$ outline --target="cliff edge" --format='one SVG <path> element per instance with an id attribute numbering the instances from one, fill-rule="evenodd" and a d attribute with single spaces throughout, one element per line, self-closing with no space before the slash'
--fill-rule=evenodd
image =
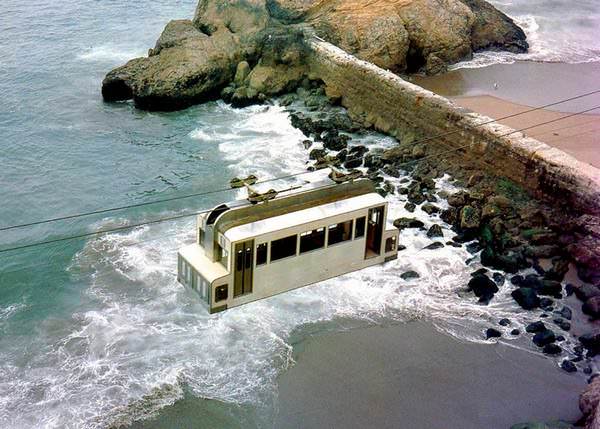
<path id="1" fill-rule="evenodd" d="M 306 33 L 312 33 L 367 61 L 395 72 L 413 72 L 424 71 L 431 74 L 443 72 L 448 65 L 471 57 L 477 50 L 490 49 L 523 52 L 528 49 L 525 34 L 512 20 L 483 0 L 376 0 L 368 2 L 357 0 L 200 0 L 193 20 L 179 20 L 168 23 L 156 44 L 145 57 L 134 59 L 108 73 L 102 84 L 102 95 L 107 102 L 132 99 L 139 108 L 151 110 L 176 110 L 220 96 L 238 105 L 247 104 L 292 89 L 308 74 L 303 53 L 303 39 Z"/>

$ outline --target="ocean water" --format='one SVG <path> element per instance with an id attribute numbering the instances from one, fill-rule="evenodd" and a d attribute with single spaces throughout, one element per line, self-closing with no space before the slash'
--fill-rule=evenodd
<path id="1" fill-rule="evenodd" d="M 306 332 L 346 329 L 349 325 L 428 319 L 443 331 L 467 341 L 482 342 L 482 330 L 506 316 L 520 329 L 532 317 L 519 313 L 506 284 L 488 307 L 479 305 L 463 291 L 470 274 L 464 262 L 470 255 L 464 250 L 448 247 L 433 252 L 422 249 L 429 241 L 422 232 L 403 231 L 401 240 L 407 247 L 399 260 L 209 317 L 195 296 L 176 283 L 176 249 L 193 240 L 193 217 L 96 237 L 0 254 L 0 428 L 93 428 L 128 423 L 157 415 L 174 402 L 192 403 L 190 409 L 202 409 L 195 421 L 206 426 L 268 426 L 276 409 L 276 377 L 292 363 L 292 344 Z M 104 104 L 99 93 L 101 78 L 111 68 L 151 47 L 168 19 L 191 17 L 196 1 L 99 2 L 86 0 L 54 2 L 4 0 L 0 6 L 0 128 L 2 132 L 0 161 L 0 227 L 91 210 L 222 188 L 233 175 L 253 173 L 265 179 L 306 169 L 307 155 L 300 132 L 290 126 L 285 109 L 275 104 L 236 109 L 216 101 L 175 113 L 149 113 L 135 110 L 130 103 Z M 1 247 L 46 240 L 202 210 L 236 196 L 232 191 L 212 195 L 0 233 Z M 370 132 L 352 141 L 374 147 L 391 147 L 394 139 Z M 391 216 L 406 215 L 401 198 L 390 197 Z M 421 273 L 421 278 L 404 282 L 398 274 L 410 269 Z M 526 340 L 507 341 L 510 345 L 538 353 Z M 455 190 L 447 177 L 438 181 L 440 189 Z M 416 215 L 429 225 L 434 221 L 418 209 Z"/>
<path id="2" fill-rule="evenodd" d="M 499 63 L 513 63 L 517 61 L 531 61 L 577 63 L 600 61 L 600 4 L 595 0 L 490 0 L 491 4 L 508 15 L 525 31 L 530 47 L 529 52 L 522 54 L 513 54 L 505 52 L 481 52 L 474 55 L 473 59 L 456 64 L 452 68 L 477 68 Z"/>

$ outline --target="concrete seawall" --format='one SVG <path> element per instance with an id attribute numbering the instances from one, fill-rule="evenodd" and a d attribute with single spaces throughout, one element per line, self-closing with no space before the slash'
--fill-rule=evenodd
<path id="1" fill-rule="evenodd" d="M 311 51 L 309 62 L 311 77 L 320 79 L 325 83 L 328 96 L 341 97 L 341 103 L 353 115 L 372 125 L 378 130 L 402 138 L 408 130 L 424 136 L 446 135 L 424 143 L 442 150 L 462 149 L 462 156 L 482 162 L 483 168 L 493 168 L 500 174 L 518 183 L 537 197 L 569 207 L 583 213 L 600 214 L 600 170 L 577 160 L 564 152 L 498 123 L 482 124 L 493 120 L 459 107 L 447 99 L 430 92 L 372 64 L 358 59 L 329 43 L 314 38 L 310 43 Z"/>

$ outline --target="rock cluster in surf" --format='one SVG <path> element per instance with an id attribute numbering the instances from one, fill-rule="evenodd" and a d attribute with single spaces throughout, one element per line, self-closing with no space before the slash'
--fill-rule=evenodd
<path id="1" fill-rule="evenodd" d="M 365 4 L 358 0 L 200 0 L 193 20 L 170 21 L 147 57 L 134 59 L 108 73 L 103 82 L 102 93 L 106 101 L 133 99 L 137 107 L 150 110 L 175 110 L 222 96 L 226 100 L 238 105 L 261 101 L 270 96 L 290 91 L 309 73 L 303 38 L 314 33 L 363 59 L 396 72 L 417 72 L 438 73 L 444 71 L 447 65 L 471 57 L 476 50 L 491 49 L 524 52 L 528 47 L 523 31 L 509 18 L 483 0 L 379 0 Z"/>
<path id="2" fill-rule="evenodd" d="M 581 259 L 581 245 L 592 236 L 594 222 L 586 215 L 579 217 L 532 199 L 520 186 L 500 176 L 495 176 L 492 169 L 483 173 L 479 164 L 419 143 L 419 135 L 404 139 L 391 149 L 370 149 L 352 143 L 350 134 L 364 132 L 365 124 L 340 112 L 307 114 L 292 109 L 290 115 L 292 124 L 303 132 L 307 139 L 303 143 L 309 155 L 309 169 L 318 169 L 333 165 L 348 169 L 363 168 L 382 195 L 397 194 L 406 197 L 405 209 L 409 212 L 421 211 L 443 222 L 435 223 L 427 230 L 422 221 L 412 217 L 395 218 L 394 225 L 400 229 L 421 229 L 432 241 L 423 251 L 449 246 L 463 247 L 474 256 L 465 261 L 467 266 L 477 260 L 484 267 L 473 271 L 465 289 L 483 305 L 489 304 L 500 289 L 507 291 L 528 316 L 529 321 L 524 330 L 517 329 L 511 319 L 500 319 L 497 326 L 491 326 L 482 333 L 486 339 L 509 338 L 526 335 L 539 351 L 555 359 L 564 371 L 592 374 L 591 359 L 600 353 L 600 332 L 593 328 L 600 318 L 600 289 L 593 257 Z M 307 109 L 322 112 L 338 100 L 327 97 L 318 83 L 304 80 L 296 93 L 283 96 L 280 100 L 285 106 L 299 99 Z M 587 427 L 594 427 L 600 383 L 594 381 L 582 396 L 581 409 L 589 423 Z M 448 195 L 437 189 L 435 180 L 446 173 L 452 175 L 464 189 Z M 565 341 L 575 323 L 579 335 L 575 344 Z M 405 281 L 416 281 L 420 273 L 408 271 L 399 276 Z M 456 234 L 451 240 L 444 240 L 444 230 L 453 229 Z M 390 179 L 401 177 L 409 171 L 410 175 L 394 185 Z M 571 294 L 581 301 L 580 308 L 575 308 Z M 575 272 L 579 275 L 579 281 L 573 281 Z M 586 316 L 590 317 L 588 323 L 580 320 Z M 314 142 L 322 143 L 317 147 L 313 146 Z"/>

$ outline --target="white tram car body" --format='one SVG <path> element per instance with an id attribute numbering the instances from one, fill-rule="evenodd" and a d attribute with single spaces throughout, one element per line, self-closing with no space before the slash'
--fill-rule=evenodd
<path id="1" fill-rule="evenodd" d="M 280 193 L 273 199 L 256 204 L 241 199 L 215 207 L 212 211 L 198 216 L 195 243 L 180 249 L 178 253 L 178 279 L 180 283 L 195 290 L 211 314 L 371 266 L 397 259 L 399 231 L 387 219 L 387 201 L 375 192 L 370 180 L 361 179 L 339 184 L 329 180 L 309 184 L 297 189 Z"/>

